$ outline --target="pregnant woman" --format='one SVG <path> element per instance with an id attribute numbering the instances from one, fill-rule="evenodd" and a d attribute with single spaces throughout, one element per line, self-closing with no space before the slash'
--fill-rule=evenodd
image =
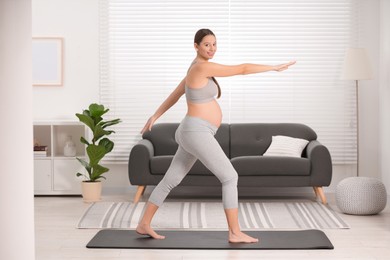
<path id="1" fill-rule="evenodd" d="M 241 232 L 238 220 L 238 194 L 237 190 L 238 174 L 214 137 L 222 121 L 222 111 L 215 97 L 219 98 L 221 94 L 221 88 L 214 77 L 224 77 L 272 71 L 283 71 L 296 62 L 291 62 L 275 66 L 255 64 L 243 64 L 231 66 L 208 62 L 216 54 L 217 42 L 214 33 L 208 29 L 201 29 L 195 34 L 194 45 L 197 55 L 188 70 L 186 76 L 177 87 L 149 119 L 140 133 L 151 129 L 155 121 L 172 106 L 185 94 L 188 108 L 187 113 L 175 133 L 175 139 L 179 146 L 170 166 L 164 177 L 152 192 L 145 211 L 135 231 L 142 235 L 148 235 L 156 239 L 164 239 L 165 237 L 156 233 L 150 226 L 153 217 L 172 189 L 178 185 L 190 170 L 198 159 L 218 178 L 222 185 L 222 199 L 229 230 L 228 241 L 232 243 L 250 243 L 259 242 L 258 238 L 251 237 Z"/>

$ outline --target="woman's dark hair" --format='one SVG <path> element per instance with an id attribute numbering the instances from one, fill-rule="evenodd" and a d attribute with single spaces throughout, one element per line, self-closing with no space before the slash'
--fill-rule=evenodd
<path id="1" fill-rule="evenodd" d="M 199 46 L 204 37 L 208 35 L 212 35 L 215 36 L 215 35 L 211 30 L 207 29 L 201 29 L 197 31 L 194 38 L 194 43 L 197 43 Z"/>
<path id="2" fill-rule="evenodd" d="M 207 29 L 201 29 L 197 31 L 194 38 L 194 43 L 195 43 L 199 45 L 205 36 L 209 35 L 213 35 L 215 38 L 215 35 L 211 30 Z M 218 94 L 217 98 L 220 98 L 221 94 L 221 89 L 219 84 L 215 78 L 213 76 L 212 79 L 214 81 L 218 88 Z"/>

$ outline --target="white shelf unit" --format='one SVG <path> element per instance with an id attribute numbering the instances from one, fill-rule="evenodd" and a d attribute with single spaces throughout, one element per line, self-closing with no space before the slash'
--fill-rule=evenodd
<path id="1" fill-rule="evenodd" d="M 85 145 L 80 142 L 81 135 L 88 140 L 89 129 L 83 124 L 76 121 L 38 121 L 34 123 L 34 139 L 38 141 L 40 145 L 44 145 L 48 147 L 47 157 L 34 157 L 34 191 L 35 195 L 81 195 L 81 183 L 84 178 L 75 176 L 77 172 L 86 173 L 84 167 L 77 161 L 76 157 L 86 160 Z M 64 156 L 63 149 L 68 136 L 72 136 L 72 140 L 76 146 L 76 156 L 72 157 L 68 157 Z"/>

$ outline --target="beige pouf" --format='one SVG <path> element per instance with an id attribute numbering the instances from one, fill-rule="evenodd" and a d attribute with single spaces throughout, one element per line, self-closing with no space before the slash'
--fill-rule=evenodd
<path id="1" fill-rule="evenodd" d="M 347 214 L 360 215 L 370 215 L 377 214 L 382 211 L 385 207 L 387 202 L 387 196 L 386 189 L 383 183 L 379 180 L 375 178 L 361 177 L 350 177 L 343 180 L 337 185 L 336 192 L 336 201 L 337 205 L 342 212 Z"/>

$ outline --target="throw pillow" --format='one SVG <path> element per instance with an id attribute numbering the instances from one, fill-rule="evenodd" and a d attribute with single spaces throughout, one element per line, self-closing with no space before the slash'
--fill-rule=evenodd
<path id="1" fill-rule="evenodd" d="M 285 136 L 272 136 L 272 141 L 270 146 L 264 154 L 263 156 L 282 156 L 297 157 L 301 157 L 302 152 L 306 146 L 306 145 L 310 142 L 304 139 L 296 138 Z"/>

